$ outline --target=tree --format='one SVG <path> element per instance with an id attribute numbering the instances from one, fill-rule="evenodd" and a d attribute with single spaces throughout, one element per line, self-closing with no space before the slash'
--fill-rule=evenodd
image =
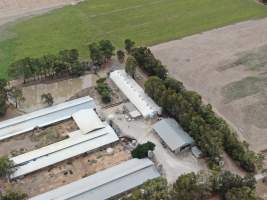
<path id="1" fill-rule="evenodd" d="M 0 177 L 4 178 L 5 177 L 9 177 L 14 171 L 14 164 L 11 160 L 10 161 L 8 157 L 4 156 L 0 156 Z"/>
<path id="2" fill-rule="evenodd" d="M 77 63 L 79 60 L 79 53 L 77 49 L 72 49 L 70 50 L 61 50 L 59 53 L 59 58 L 62 62 L 66 62 L 72 64 Z"/>
<path id="3" fill-rule="evenodd" d="M 15 87 L 11 87 L 8 91 L 8 95 L 10 99 L 14 102 L 15 102 L 15 107 L 18 108 L 18 105 L 21 105 L 19 104 L 25 101 L 25 99 L 23 95 L 23 93 L 21 89 Z"/>
<path id="4" fill-rule="evenodd" d="M 228 191 L 225 196 L 225 200 L 258 200 L 257 196 L 256 195 L 255 190 L 252 189 L 248 187 L 244 186 L 244 187 L 237 188 L 233 188 Z"/>
<path id="5" fill-rule="evenodd" d="M 148 152 L 151 151 L 153 151 L 155 147 L 155 144 L 151 142 L 149 142 L 142 144 L 138 144 L 136 148 L 131 152 L 133 158 L 140 158 L 138 159 L 144 158 L 148 156 Z"/>
<path id="6" fill-rule="evenodd" d="M 101 78 L 97 80 L 97 84 L 96 89 L 101 96 L 102 102 L 105 103 L 109 103 L 111 100 L 111 91 L 112 91 L 106 82 L 106 78 Z"/>
<path id="7" fill-rule="evenodd" d="M 9 190 L 4 193 L 4 194 L 0 192 L 0 199 L 3 200 L 25 200 L 27 198 L 27 194 L 23 193 L 20 191 Z"/>
<path id="8" fill-rule="evenodd" d="M 7 103 L 6 105 L 7 97 L 7 89 L 6 91 L 7 81 L 4 79 L 0 79 L 0 116 L 1 116 L 5 115 L 7 108 Z"/>
<path id="9" fill-rule="evenodd" d="M 43 103 L 49 105 L 47 106 L 52 106 L 54 102 L 53 95 L 52 97 L 51 93 L 45 93 L 41 95 L 41 99 Z"/>
<path id="10" fill-rule="evenodd" d="M 111 58 L 114 54 L 114 52 L 115 48 L 111 42 L 112 41 L 106 40 L 102 40 L 100 41 L 99 42 L 99 48 L 103 55 L 105 59 L 105 63 L 106 62 L 111 59 Z"/>
<path id="11" fill-rule="evenodd" d="M 212 188 L 206 181 L 200 180 L 200 175 L 193 173 L 188 173 L 190 174 L 181 175 L 174 184 L 173 187 L 173 192 L 172 197 L 174 197 L 174 199 L 189 200 L 205 200 L 209 198 L 211 196 Z"/>
<path id="12" fill-rule="evenodd" d="M 136 69 L 137 67 L 137 63 L 134 57 L 130 56 L 127 58 L 127 60 L 125 66 L 125 71 L 133 78 L 135 78 Z"/>
<path id="13" fill-rule="evenodd" d="M 129 39 L 126 39 L 124 43 L 125 43 L 125 48 L 128 54 L 130 54 L 135 44 L 135 42 Z"/>
<path id="14" fill-rule="evenodd" d="M 125 56 L 125 55 L 124 51 L 120 50 L 118 50 L 116 54 L 117 54 L 117 58 L 122 64 L 124 62 Z"/>
<path id="15" fill-rule="evenodd" d="M 123 197 L 122 200 L 167 200 L 169 196 L 169 189 L 168 184 L 166 179 L 160 177 L 160 178 L 153 179 L 146 182 L 140 187 L 132 192 L 131 195 Z"/>
<path id="16" fill-rule="evenodd" d="M 90 55 L 91 61 L 92 59 L 93 64 L 99 67 L 103 64 L 104 64 L 105 60 L 104 56 L 101 50 L 100 49 L 98 44 L 94 42 L 94 43 L 89 44 L 88 48 L 89 48 Z"/>

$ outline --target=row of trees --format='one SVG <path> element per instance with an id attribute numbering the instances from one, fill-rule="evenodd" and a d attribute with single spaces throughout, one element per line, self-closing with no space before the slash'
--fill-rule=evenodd
<path id="1" fill-rule="evenodd" d="M 128 58 L 126 64 L 126 72 L 130 72 L 129 74 L 133 76 L 134 78 L 134 75 L 135 69 L 131 67 L 127 68 L 128 65 L 133 66 L 138 65 L 144 72 L 150 76 L 157 76 L 161 78 L 161 79 L 165 79 L 167 76 L 167 70 L 162 64 L 160 60 L 156 59 L 149 48 L 145 47 L 135 47 L 135 42 L 130 40 L 131 39 L 126 39 L 124 43 L 125 47 L 125 49 L 130 56 Z"/>
<path id="2" fill-rule="evenodd" d="M 155 100 L 155 102 L 163 108 L 166 113 L 177 120 L 183 128 L 186 131 L 193 137 L 196 143 L 209 158 L 210 167 L 215 167 L 220 166 L 224 149 L 241 167 L 250 172 L 254 172 L 258 166 L 262 161 L 260 156 L 249 150 L 248 145 L 239 141 L 234 133 L 223 119 L 217 116 L 213 111 L 211 105 L 204 105 L 202 102 L 201 96 L 195 92 L 186 90 L 181 82 L 171 78 L 167 78 L 163 80 L 156 76 L 152 76 L 145 82 L 145 90 L 148 95 Z"/>
<path id="3" fill-rule="evenodd" d="M 86 63 L 79 61 L 79 53 L 77 49 L 73 49 L 69 50 L 64 50 L 60 51 L 57 55 L 46 55 L 39 58 L 32 58 L 28 57 L 18 60 L 10 65 L 8 69 L 8 73 L 11 78 L 22 78 L 25 82 L 35 80 L 40 80 L 49 78 L 52 79 L 57 77 L 61 77 L 67 75 L 75 76 L 79 76 L 83 74 L 86 68 Z"/>
<path id="4" fill-rule="evenodd" d="M 159 178 L 152 180 L 146 182 L 139 188 L 135 190 L 129 195 L 122 198 L 124 200 L 189 200 L 206 200 L 210 198 L 214 195 L 219 195 L 222 199 L 227 200 L 256 200 L 258 199 L 255 193 L 255 186 L 256 182 L 253 176 L 246 176 L 243 178 L 237 175 L 235 175 L 227 171 L 226 171 L 219 174 L 213 175 L 201 173 L 196 174 L 192 173 L 181 175 L 173 185 L 169 186 L 165 178 Z"/>

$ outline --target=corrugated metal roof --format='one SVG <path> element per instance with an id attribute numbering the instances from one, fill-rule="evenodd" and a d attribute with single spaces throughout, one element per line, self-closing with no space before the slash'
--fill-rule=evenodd
<path id="1" fill-rule="evenodd" d="M 56 189 L 32 198 L 29 200 L 104 200 L 110 198 L 134 188 L 142 184 L 147 180 L 156 178 L 160 176 L 153 163 L 148 159 L 133 159 L 99 172 L 95 174 Z"/>
<path id="2" fill-rule="evenodd" d="M 91 97 L 87 96 L 70 101 L 66 102 L 53 106 L 43 109 L 27 114 L 7 120 L 0 123 L 0 140 L 1 140 L 30 131 L 37 127 L 43 127 L 56 122 L 64 120 L 70 118 L 72 114 L 82 109 L 95 108 L 94 100 Z"/>
<path id="3" fill-rule="evenodd" d="M 184 131 L 174 119 L 168 118 L 167 119 L 163 119 L 153 125 L 153 128 L 158 134 L 161 138 L 168 146 L 172 151 L 174 151 L 184 146 L 185 145 L 191 144 L 194 142 L 192 138 Z"/>
<path id="4" fill-rule="evenodd" d="M 102 121 L 101 121 L 96 113 L 93 109 L 84 109 L 74 113 L 72 116 L 72 117 L 83 134 L 86 134 L 95 130 L 105 127 L 105 126 Z"/>
<path id="5" fill-rule="evenodd" d="M 116 134 L 112 128 L 106 123 L 106 127 L 95 131 L 87 135 L 82 135 L 79 137 L 72 137 L 68 139 L 50 145 L 34 151 L 23 154 L 13 158 L 11 158 L 15 163 L 17 170 L 12 174 L 11 178 L 13 179 L 33 172 L 38 170 L 55 164 L 68 159 L 90 151 L 94 150 L 98 148 L 115 142 L 119 140 L 118 136 Z"/>
<path id="6" fill-rule="evenodd" d="M 112 80 L 117 86 L 124 94 L 134 105 L 137 108 L 144 118 L 152 117 L 156 115 L 161 113 L 161 109 L 151 98 L 147 96 L 142 88 L 123 70 L 117 70 L 115 71 L 110 73 L 110 77 Z"/>

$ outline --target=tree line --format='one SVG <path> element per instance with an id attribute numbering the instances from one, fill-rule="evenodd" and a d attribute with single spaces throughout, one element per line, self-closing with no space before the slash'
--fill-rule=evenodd
<path id="1" fill-rule="evenodd" d="M 162 107 L 164 112 L 176 119 L 186 132 L 187 132 L 192 136 L 205 155 L 209 157 L 209 166 L 215 169 L 219 169 L 222 164 L 222 157 L 223 151 L 226 151 L 231 158 L 236 161 L 236 163 L 248 172 L 255 172 L 262 163 L 263 157 L 250 150 L 247 143 L 238 141 L 236 134 L 223 119 L 217 116 L 212 109 L 212 106 L 203 104 L 201 96 L 197 93 L 193 91 L 189 91 L 184 87 L 183 83 L 169 77 L 167 70 L 153 55 L 149 48 L 145 47 L 134 47 L 135 43 L 130 40 L 125 41 L 125 49 L 130 55 L 129 60 L 126 61 L 126 70 L 133 78 L 135 70 L 137 64 L 150 77 L 145 84 L 145 91 L 156 103 Z"/>
<path id="2" fill-rule="evenodd" d="M 79 76 L 84 73 L 86 63 L 79 61 L 79 53 L 77 49 L 72 49 L 70 50 L 62 50 L 56 55 L 45 55 L 38 58 L 34 58 L 28 57 L 18 60 L 10 65 L 8 69 L 8 73 L 9 77 L 14 79 L 21 78 L 25 81 L 23 82 L 31 81 L 47 79 L 53 79 L 59 77 L 66 76 L 64 75 Z"/>
<path id="3" fill-rule="evenodd" d="M 179 176 L 175 183 L 171 185 L 168 185 L 167 180 L 162 177 L 147 181 L 140 187 L 134 190 L 129 194 L 124 196 L 121 200 L 206 200 L 214 196 L 218 195 L 220 199 L 227 200 L 256 200 L 260 199 L 256 195 L 255 189 L 256 182 L 253 176 L 248 175 L 243 178 L 228 171 L 224 171 L 218 174 L 197 173 L 199 174 L 192 173 L 186 174 Z"/>

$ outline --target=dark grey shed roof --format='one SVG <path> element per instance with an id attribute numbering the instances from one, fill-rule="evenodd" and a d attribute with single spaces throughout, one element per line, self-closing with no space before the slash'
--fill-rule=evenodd
<path id="1" fill-rule="evenodd" d="M 170 118 L 165 118 L 154 124 L 153 128 L 158 134 L 161 138 L 168 146 L 172 151 L 174 151 L 186 145 L 191 144 L 194 142 L 192 138 L 186 133 L 174 119 Z"/>

